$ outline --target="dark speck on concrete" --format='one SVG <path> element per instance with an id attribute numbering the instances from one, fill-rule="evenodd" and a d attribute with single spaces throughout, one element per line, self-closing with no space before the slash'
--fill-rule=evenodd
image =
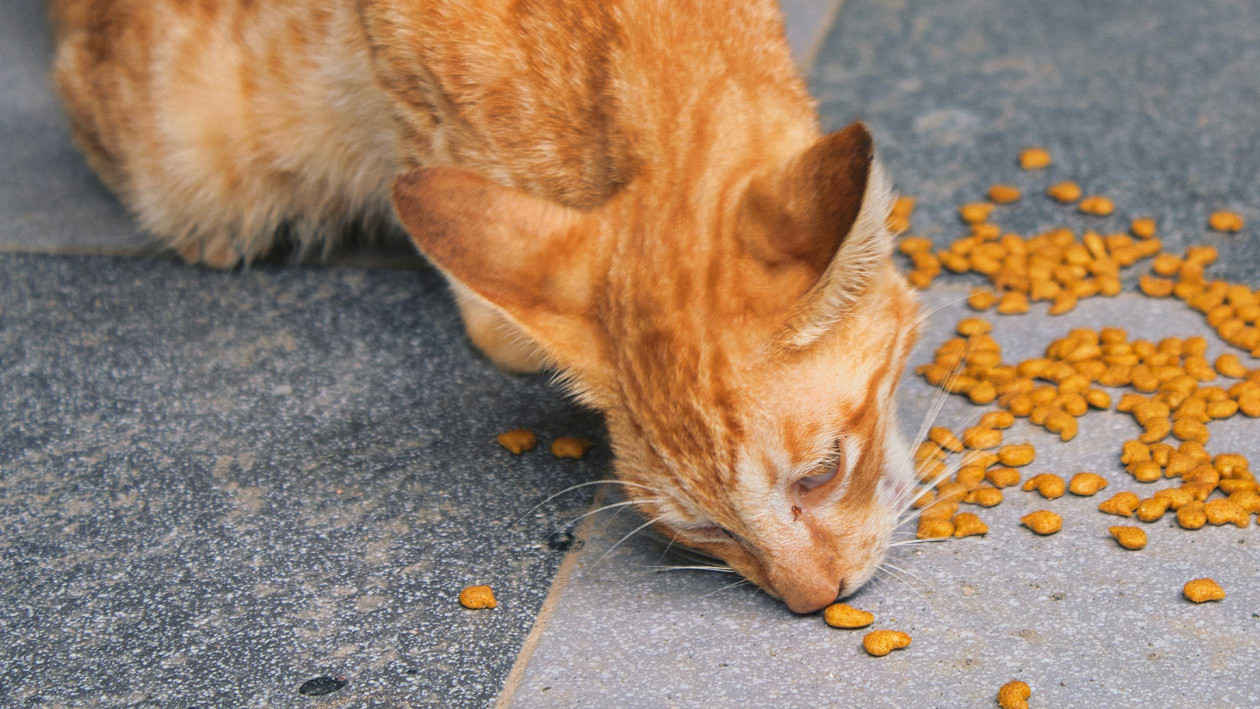
<path id="1" fill-rule="evenodd" d="M 327 676 L 321 676 L 306 681 L 298 688 L 298 692 L 303 695 L 310 696 L 320 696 L 330 694 L 339 690 L 347 685 L 347 680 L 341 677 L 335 678 Z"/>

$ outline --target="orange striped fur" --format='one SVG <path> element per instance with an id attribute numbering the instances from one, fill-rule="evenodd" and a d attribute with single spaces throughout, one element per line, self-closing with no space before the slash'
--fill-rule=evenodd
<path id="1" fill-rule="evenodd" d="M 605 413 L 616 455 L 616 470 L 631 496 L 662 533 L 718 556 L 796 611 L 813 611 L 868 580 L 883 554 L 911 471 L 897 429 L 892 395 L 916 330 L 917 302 L 890 262 L 889 189 L 860 123 L 826 137 L 785 43 L 780 12 L 773 0 L 463 0 L 53 0 L 58 49 L 54 74 L 79 144 L 91 165 L 151 232 L 188 260 L 225 268 L 261 257 L 286 233 L 306 250 L 326 250 L 348 226 L 401 223 L 421 251 L 449 277 L 472 341 L 500 365 L 516 372 L 556 366 L 581 400 Z"/>

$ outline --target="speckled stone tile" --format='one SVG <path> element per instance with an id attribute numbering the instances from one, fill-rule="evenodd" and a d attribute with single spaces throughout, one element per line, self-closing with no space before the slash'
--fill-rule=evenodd
<path id="1" fill-rule="evenodd" d="M 989 184 L 1009 181 L 1027 192 L 1020 210 L 999 210 L 993 221 L 1022 234 L 1056 224 L 1122 232 L 1134 216 L 1154 216 L 1171 249 L 1180 250 L 1188 243 L 1210 243 L 1222 248 L 1224 277 L 1254 277 L 1260 258 L 1260 132 L 1260 4 L 1246 0 L 1129 0 L 1048 2 L 848 0 L 816 64 L 810 81 L 829 130 L 859 118 L 870 123 L 882 156 L 899 189 L 920 199 L 914 229 L 942 244 L 964 234 L 953 211 L 961 203 L 983 198 Z M 1064 179 L 1075 179 L 1087 193 L 1102 193 L 1115 199 L 1116 213 L 1108 218 L 1085 217 L 1043 196 L 1045 186 Z M 1205 229 L 1208 214 L 1222 208 L 1234 208 L 1250 221 L 1252 238 L 1216 234 Z M 1020 148 L 1040 144 L 1052 151 L 1056 162 L 1044 171 L 1024 172 L 1016 164 Z"/>
<path id="2" fill-rule="evenodd" d="M 564 554 L 545 544 L 549 532 L 590 505 L 589 487 L 560 498 L 513 527 L 535 502 L 571 484 L 599 478 L 608 466 L 599 420 L 570 406 L 542 378 L 505 376 L 470 348 L 441 279 L 433 272 L 303 268 L 215 272 L 158 261 L 0 254 L 0 638 L 0 706 L 288 707 L 317 705 L 297 689 L 316 677 L 346 678 L 349 684 L 325 698 L 337 706 L 484 706 L 497 695 Z M 550 439 L 569 433 L 600 441 L 584 461 L 557 461 L 545 450 Z M 496 433 L 520 425 L 538 431 L 540 448 L 515 458 L 492 441 Z M 461 587 L 475 583 L 492 583 L 501 603 L 496 610 L 466 611 L 456 601 Z"/>
<path id="3" fill-rule="evenodd" d="M 1117 491 L 1132 490 L 1145 497 L 1168 483 L 1138 484 L 1118 463 L 1120 444 L 1139 430 L 1129 417 L 1113 412 L 1092 412 L 1082 419 L 1081 434 L 1067 445 L 1023 420 L 1007 432 L 1008 442 L 1033 441 L 1039 456 L 1022 474 L 1099 472 L 1111 485 L 1097 496 L 1044 500 L 1036 493 L 1007 488 L 1005 502 L 991 510 L 968 506 L 991 526 L 988 536 L 894 548 L 889 561 L 894 566 L 848 600 L 878 616 L 874 627 L 905 630 L 914 638 L 911 647 L 883 658 L 868 657 L 860 646 L 864 632 L 830 629 L 819 616 L 793 616 L 783 606 L 726 574 L 701 571 L 653 571 L 647 566 L 692 563 L 637 535 L 595 564 L 607 548 L 639 524 L 624 514 L 608 526 L 597 524 L 524 675 L 514 707 L 635 706 L 800 706 L 931 707 L 991 706 L 998 687 L 1014 678 L 1033 686 L 1033 707 L 1178 706 L 1242 707 L 1260 705 L 1260 690 L 1252 679 L 1260 654 L 1260 528 L 1226 526 L 1187 532 L 1169 517 L 1147 526 L 1147 549 L 1126 552 L 1107 535 L 1108 525 L 1141 523 L 1099 513 L 1096 505 Z M 1043 313 L 996 319 L 995 335 L 1007 359 L 1037 357 L 1048 340 L 1076 327 L 1122 324 L 1145 337 L 1182 336 L 1202 330 L 1201 317 L 1177 303 L 1126 295 L 1115 299 L 1089 298 L 1074 312 L 1053 319 Z M 925 296 L 925 307 L 944 306 L 928 327 L 917 360 L 925 359 L 969 311 L 955 301 L 966 291 L 942 286 Z M 1239 417 L 1211 425 L 1210 451 L 1260 455 L 1256 421 Z M 900 396 L 906 435 L 914 434 L 934 392 L 917 377 L 904 383 Z M 1225 602 L 1195 606 L 1180 597 L 1185 581 L 1211 575 L 1228 590 Z M 1038 508 L 1062 514 L 1064 530 L 1041 538 L 1019 525 L 1020 517 Z M 958 430 L 975 421 L 982 409 L 951 396 L 937 421 Z M 1226 351 L 1213 339 L 1210 355 Z"/>

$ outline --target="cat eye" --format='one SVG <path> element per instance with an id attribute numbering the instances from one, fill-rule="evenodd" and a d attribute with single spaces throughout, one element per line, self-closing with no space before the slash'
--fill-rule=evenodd
<path id="1" fill-rule="evenodd" d="M 807 492 L 822 486 L 833 480 L 839 472 L 839 465 L 831 467 L 828 471 L 814 475 L 799 479 L 796 483 Z"/>
<path id="2" fill-rule="evenodd" d="M 692 528 L 685 528 L 685 532 L 689 535 L 700 539 L 706 542 L 720 543 L 721 542 L 736 541 L 736 537 L 731 533 L 719 525 L 713 524 Z"/>

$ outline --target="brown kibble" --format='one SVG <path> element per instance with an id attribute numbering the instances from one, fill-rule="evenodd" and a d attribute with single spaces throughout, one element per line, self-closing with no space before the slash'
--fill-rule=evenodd
<path id="1" fill-rule="evenodd" d="M 969 399 L 973 404 L 982 406 L 993 402 L 997 397 L 997 393 L 995 385 L 989 381 L 981 381 L 976 384 L 967 391 L 967 395 Z"/>
<path id="2" fill-rule="evenodd" d="M 954 529 L 953 536 L 957 538 L 969 536 L 983 535 L 990 531 L 988 527 L 978 516 L 973 513 L 960 513 L 953 519 Z"/>
<path id="3" fill-rule="evenodd" d="M 1026 443 L 1020 444 L 1009 444 L 1001 447 L 998 451 L 998 460 L 1002 465 L 1010 467 L 1020 467 L 1029 464 L 1035 460 L 1035 450 L 1032 444 Z"/>
<path id="4" fill-rule="evenodd" d="M 1021 477 L 1018 471 L 1008 467 L 1001 467 L 988 470 L 985 477 L 995 488 L 1003 488 L 1017 485 L 1020 481 Z"/>
<path id="5" fill-rule="evenodd" d="M 1078 184 L 1072 181 L 1065 181 L 1053 185 L 1047 189 L 1047 194 L 1054 199 L 1062 203 L 1068 204 L 1076 201 L 1081 198 L 1082 191 Z"/>
<path id="6" fill-rule="evenodd" d="M 1008 682 L 999 689 L 996 700 L 1001 709 L 1029 709 L 1028 699 L 1031 695 L 1031 690 L 1028 684 L 1018 680 Z"/>
<path id="7" fill-rule="evenodd" d="M 550 449 L 553 456 L 560 458 L 581 459 L 586 453 L 592 445 L 591 441 L 584 439 L 572 437 L 562 437 L 555 440 L 552 444 Z"/>
<path id="8" fill-rule="evenodd" d="M 486 585 L 469 586 L 462 590 L 459 596 L 459 601 L 465 608 L 472 609 L 478 609 L 493 608 L 497 607 L 497 601 L 490 586 Z"/>
<path id="9" fill-rule="evenodd" d="M 1248 526 L 1250 522 L 1248 513 L 1236 503 L 1229 499 L 1218 499 L 1205 503 L 1204 510 L 1208 523 L 1216 526 L 1232 523 L 1239 527 L 1244 528 Z"/>
<path id="10" fill-rule="evenodd" d="M 976 224 L 986 222 L 994 206 L 991 202 L 976 202 L 962 205 L 959 209 L 959 214 L 963 221 L 969 224 Z"/>
<path id="11" fill-rule="evenodd" d="M 1137 527 L 1129 526 L 1113 526 L 1109 528 L 1109 532 L 1122 547 L 1131 550 L 1138 550 L 1144 548 L 1147 542 L 1147 537 L 1145 531 Z"/>
<path id="12" fill-rule="evenodd" d="M 1211 214 L 1209 218 L 1209 226 L 1212 230 L 1220 232 L 1239 232 L 1244 226 L 1244 219 L 1240 214 L 1230 211 L 1218 211 Z"/>
<path id="13" fill-rule="evenodd" d="M 970 308 L 974 310 L 981 311 L 987 310 L 997 303 L 998 297 L 993 291 L 986 289 L 975 289 L 969 296 L 967 301 Z"/>
<path id="14" fill-rule="evenodd" d="M 1170 280 L 1146 275 L 1139 277 L 1139 289 L 1148 296 L 1161 298 L 1166 297 L 1172 294 L 1174 282 Z"/>
<path id="15" fill-rule="evenodd" d="M 1060 531 L 1062 524 L 1062 518 L 1058 515 L 1052 512 L 1045 510 L 1039 510 L 1026 515 L 1021 518 L 1021 523 L 1039 535 L 1049 535 Z"/>
<path id="16" fill-rule="evenodd" d="M 1210 436 L 1209 432 L 1204 424 L 1196 420 L 1190 419 L 1183 419 L 1174 423 L 1172 429 L 1173 435 L 1180 440 L 1185 441 L 1193 441 L 1203 444 L 1207 443 Z"/>
<path id="17" fill-rule="evenodd" d="M 1037 490 L 1045 499 L 1056 499 L 1064 494 L 1066 487 L 1064 480 L 1058 475 L 1048 473 L 1044 473 L 1035 476 L 1027 480 L 1024 484 L 1022 490 L 1027 491 Z"/>
<path id="18" fill-rule="evenodd" d="M 1194 500 L 1182 506 L 1177 511 L 1177 520 L 1179 525 L 1183 528 L 1193 530 L 1201 529 L 1207 521 L 1204 502 L 1198 500 Z"/>
<path id="19" fill-rule="evenodd" d="M 1050 165 L 1052 161 L 1052 157 L 1048 150 L 1041 147 L 1029 147 L 1022 150 L 1019 157 L 1020 167 L 1025 170 L 1037 170 L 1042 169 Z"/>
<path id="20" fill-rule="evenodd" d="M 914 197 L 901 195 L 895 199 L 891 208 L 890 213 L 908 217 L 912 215 L 916 205 L 916 201 Z"/>
<path id="21" fill-rule="evenodd" d="M 872 613 L 857 609 L 845 603 L 836 603 L 827 607 L 824 611 L 824 620 L 830 627 L 849 629 L 866 627 L 873 623 L 875 618 Z"/>
<path id="22" fill-rule="evenodd" d="M 932 427 L 929 432 L 929 440 L 935 443 L 943 449 L 955 452 L 961 452 L 964 447 L 962 442 L 946 427 Z"/>
<path id="23" fill-rule="evenodd" d="M 882 657 L 897 649 L 908 647 L 911 643 L 911 637 L 904 632 L 888 630 L 876 630 L 868 633 L 863 640 L 863 646 L 867 653 L 873 656 Z"/>
<path id="24" fill-rule="evenodd" d="M 1020 199 L 1022 195 L 1021 191 L 1015 186 L 1006 184 L 994 184 L 989 189 L 987 195 L 989 200 L 995 203 L 1002 204 L 1012 203 Z"/>
<path id="25" fill-rule="evenodd" d="M 1136 511 L 1136 515 L 1138 519 L 1144 522 L 1153 522 L 1163 517 L 1170 505 L 1170 500 L 1166 497 L 1154 497 L 1143 500 L 1139 505 Z"/>
<path id="26" fill-rule="evenodd" d="M 963 432 L 963 443 L 969 448 L 977 450 L 990 449 L 1000 446 L 1002 442 L 1002 434 L 1000 430 L 976 427 L 972 427 Z M 1001 454 L 999 450 L 999 460 Z"/>
<path id="27" fill-rule="evenodd" d="M 1001 429 L 1005 429 L 1011 427 L 1015 421 L 1015 416 L 1008 411 L 999 410 L 986 413 L 980 419 L 977 425 L 981 427 Z"/>
<path id="28" fill-rule="evenodd" d="M 975 335 L 991 333 L 993 327 L 991 323 L 981 318 L 974 317 L 970 317 L 962 320 L 957 324 L 956 329 L 957 333 L 965 337 L 969 337 Z"/>
<path id="29" fill-rule="evenodd" d="M 1131 492 L 1120 492 L 1100 504 L 1098 509 L 1102 512 L 1125 517 L 1129 517 L 1133 515 L 1135 510 L 1139 507 L 1140 501 L 1137 495 Z"/>
<path id="30" fill-rule="evenodd" d="M 1158 463 L 1152 460 L 1135 462 L 1125 466 L 1128 471 L 1138 482 L 1149 483 L 1157 481 L 1163 478 L 1163 473 Z"/>
<path id="31" fill-rule="evenodd" d="M 1224 589 L 1212 579 L 1206 577 L 1187 582 L 1183 588 L 1183 594 L 1186 599 L 1196 603 L 1225 600 L 1226 594 Z"/>
<path id="32" fill-rule="evenodd" d="M 1236 355 L 1230 354 L 1224 354 L 1215 359 L 1214 366 L 1217 372 L 1224 376 L 1234 378 L 1242 378 L 1247 376 L 1247 370 Z"/>
<path id="33" fill-rule="evenodd" d="M 530 430 L 521 428 L 508 431 L 498 434 L 496 441 L 502 446 L 513 454 L 518 455 L 535 448 L 537 443 L 536 435 Z"/>
<path id="34" fill-rule="evenodd" d="M 1190 490 L 1182 488 L 1169 488 L 1157 491 L 1154 495 L 1154 499 L 1166 501 L 1166 505 L 1164 509 L 1159 512 L 1160 517 L 1166 509 L 1178 510 L 1185 505 L 1194 501 L 1194 497 Z"/>
<path id="35" fill-rule="evenodd" d="M 1082 472 L 1074 475 L 1069 484 L 1068 490 L 1074 494 L 1080 496 L 1091 496 L 1108 486 L 1108 481 L 1100 475 L 1090 472 Z"/>
<path id="36" fill-rule="evenodd" d="M 926 490 L 912 503 L 911 507 L 914 509 L 922 509 L 934 501 L 936 494 L 935 490 Z"/>
<path id="37" fill-rule="evenodd" d="M 971 504 L 976 504 L 985 507 L 992 507 L 1001 503 L 1004 498 L 1003 493 L 995 487 L 990 487 L 986 486 L 977 488 L 968 493 L 963 502 Z M 957 525 L 957 518 L 954 523 Z M 958 536 L 956 531 L 955 535 Z"/>
<path id="38" fill-rule="evenodd" d="M 1114 204 L 1109 198 L 1101 196 L 1090 196 L 1082 199 L 1078 206 L 1079 211 L 1083 213 L 1099 216 L 1106 216 L 1111 214 L 1114 210 Z"/>
<path id="39" fill-rule="evenodd" d="M 1138 218 L 1131 221 L 1130 230 L 1133 235 L 1139 238 L 1148 239 L 1154 236 L 1156 232 L 1156 223 L 1153 219 L 1147 218 Z"/>
<path id="40" fill-rule="evenodd" d="M 1149 446 L 1139 441 L 1133 440 L 1124 442 L 1122 450 L 1121 462 L 1128 464 L 1131 463 L 1151 460 L 1152 456 L 1151 450 Z"/>
<path id="41" fill-rule="evenodd" d="M 999 314 L 1023 314 L 1029 312 L 1030 306 L 1028 300 L 1027 295 L 1021 292 L 1013 291 L 1004 294 L 996 307 Z"/>
<path id="42" fill-rule="evenodd" d="M 920 518 L 916 536 L 920 539 L 939 538 L 943 538 L 952 536 L 954 529 L 954 525 L 947 516 L 932 515 L 934 516 L 924 516 Z"/>

